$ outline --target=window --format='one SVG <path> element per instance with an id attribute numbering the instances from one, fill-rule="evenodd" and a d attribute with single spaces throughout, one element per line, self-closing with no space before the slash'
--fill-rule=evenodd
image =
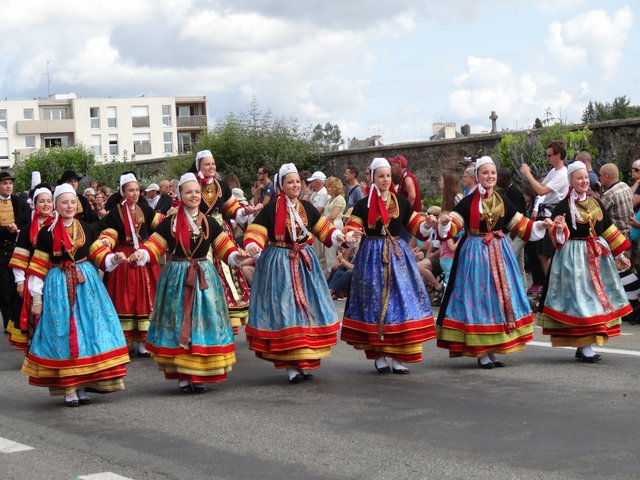
<path id="1" fill-rule="evenodd" d="M 189 153 L 192 149 L 193 143 L 195 143 L 193 136 L 190 132 L 178 132 L 178 149 L 179 153 Z"/>
<path id="2" fill-rule="evenodd" d="M 164 146 L 164 153 L 173 153 L 173 149 L 172 132 L 164 132 L 163 134 Z"/>
<path id="3" fill-rule="evenodd" d="M 66 118 L 66 109 L 62 107 L 62 108 L 55 107 L 57 108 L 47 108 L 43 109 L 43 116 L 44 120 L 61 120 Z"/>
<path id="4" fill-rule="evenodd" d="M 190 116 L 191 112 L 190 114 L 191 111 L 189 106 L 179 106 L 178 109 L 178 116 L 183 117 Z"/>
<path id="5" fill-rule="evenodd" d="M 118 155 L 119 150 L 118 147 L 118 135 L 116 134 L 110 134 L 108 138 L 109 144 L 109 154 L 112 155 Z"/>
<path id="6" fill-rule="evenodd" d="M 131 112 L 132 118 L 132 127 L 136 128 L 143 127 L 150 127 L 149 116 L 149 106 L 132 106 Z"/>
<path id="7" fill-rule="evenodd" d="M 134 154 L 151 154 L 151 150 L 150 135 L 148 132 L 143 134 L 133 134 Z"/>
<path id="8" fill-rule="evenodd" d="M 163 105 L 162 108 L 162 123 L 164 127 L 170 127 L 171 125 L 171 105 Z"/>
<path id="9" fill-rule="evenodd" d="M 7 110 L 5 109 L 1 109 L 0 112 L 0 132 L 2 133 L 6 133 L 7 131 Z"/>
<path id="10" fill-rule="evenodd" d="M 107 114 L 108 128 L 117 128 L 117 111 L 116 107 L 107 107 Z"/>
<path id="11" fill-rule="evenodd" d="M 34 118 L 34 109 L 32 108 L 24 108 L 23 111 L 23 118 L 26 120 L 33 120 Z"/>
<path id="12" fill-rule="evenodd" d="M 30 136 L 25 136 L 25 147 L 28 148 L 35 148 L 36 146 L 35 144 L 36 140 L 35 136 L 34 136 L 28 135 Z"/>
<path id="13" fill-rule="evenodd" d="M 91 127 L 93 129 L 99 129 L 100 127 L 100 111 L 99 107 L 90 107 L 90 111 Z"/>
<path id="14" fill-rule="evenodd" d="M 60 136 L 56 137 L 45 137 L 44 142 L 45 149 L 46 148 L 50 148 L 64 146 L 68 146 L 68 137 L 66 136 Z"/>
<path id="15" fill-rule="evenodd" d="M 6 138 L 0 138 L 0 160 L 8 160 L 9 158 L 9 148 L 8 139 Z"/>
<path id="16" fill-rule="evenodd" d="M 101 135 L 92 135 L 91 138 L 92 148 L 95 156 L 99 156 L 102 154 L 101 145 Z"/>

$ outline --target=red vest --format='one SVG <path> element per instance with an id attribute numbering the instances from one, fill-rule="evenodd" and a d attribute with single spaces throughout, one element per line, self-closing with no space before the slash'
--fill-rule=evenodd
<path id="1" fill-rule="evenodd" d="M 419 185 L 415 174 L 408 170 L 405 170 L 402 175 L 402 179 L 399 186 L 398 193 L 399 194 L 407 198 L 406 180 L 406 176 L 413 180 L 414 186 L 415 186 L 416 196 L 412 206 L 415 212 L 423 212 L 423 207 L 421 201 L 421 195 Z"/>

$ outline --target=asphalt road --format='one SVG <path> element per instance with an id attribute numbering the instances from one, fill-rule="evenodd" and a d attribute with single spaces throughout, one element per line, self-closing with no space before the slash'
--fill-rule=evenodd
<path id="1" fill-rule="evenodd" d="M 253 357 L 241 333 L 237 343 L 238 363 L 228 381 L 199 396 L 179 394 L 175 383 L 166 381 L 150 359 L 134 358 L 129 368 L 125 391 L 94 398 L 94 404 L 73 409 L 63 407 L 61 399 L 49 397 L 46 390 L 28 386 L 26 377 L 19 372 L 22 355 L 0 340 L 0 479 L 61 480 L 76 478 L 99 479 L 403 479 L 640 479 L 639 409 L 640 341 L 640 326 L 624 326 L 625 334 L 599 364 L 576 364 L 571 350 L 531 346 L 524 352 L 504 358 L 508 368 L 480 371 L 471 359 L 451 359 L 431 341 L 427 344 L 423 363 L 412 366 L 410 375 L 378 375 L 363 355 L 340 342 L 310 382 L 289 386 L 284 373 Z M 28 451 L 11 442 L 33 448 Z"/>

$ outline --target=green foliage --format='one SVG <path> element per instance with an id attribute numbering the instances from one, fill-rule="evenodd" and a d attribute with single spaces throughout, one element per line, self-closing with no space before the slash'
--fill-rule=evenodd
<path id="1" fill-rule="evenodd" d="M 87 174 L 94 164 L 95 160 L 93 151 L 80 144 L 73 147 L 54 147 L 46 149 L 41 149 L 35 152 L 22 161 L 17 162 L 12 169 L 16 178 L 15 183 L 16 191 L 29 190 L 31 185 L 31 174 L 34 170 L 40 172 L 42 181 L 54 185 L 65 170 L 72 170 L 77 173 L 82 175 Z"/>
<path id="2" fill-rule="evenodd" d="M 546 126 L 540 130 L 525 132 L 518 134 L 508 134 L 503 136 L 499 145 L 500 165 L 509 168 L 514 172 L 514 177 L 518 183 L 522 184 L 523 180 L 519 171 L 520 166 L 524 163 L 529 165 L 534 176 L 544 175 L 549 169 L 546 155 L 547 145 L 554 141 L 559 140 L 565 142 L 567 149 L 567 159 L 571 159 L 581 151 L 586 150 L 596 157 L 598 152 L 597 148 L 590 144 L 591 130 L 585 129 L 580 130 L 559 121 L 552 123 L 553 117 L 547 112 Z"/>
<path id="3" fill-rule="evenodd" d="M 340 129 L 338 125 L 334 125 L 330 123 L 326 123 L 323 128 L 322 124 L 317 124 L 314 128 L 312 132 L 311 140 L 316 143 L 323 152 L 329 152 L 338 150 L 339 147 L 344 144 L 344 140 L 342 137 Z"/>
<path id="4" fill-rule="evenodd" d="M 627 118 L 640 117 L 640 106 L 631 106 L 631 100 L 624 96 L 620 96 L 615 98 L 612 103 L 606 102 L 607 103 L 589 101 L 582 115 L 582 122 L 589 124 L 593 122 Z"/>
<path id="5" fill-rule="evenodd" d="M 228 114 L 225 120 L 215 125 L 213 129 L 201 136 L 195 150 L 210 149 L 215 156 L 218 171 L 223 175 L 235 172 L 246 191 L 256 179 L 256 172 L 261 165 L 266 165 L 275 172 L 283 163 L 294 162 L 299 170 L 307 169 L 315 170 L 323 163 L 323 152 L 315 142 L 311 140 L 309 129 L 302 127 L 296 119 L 273 118 L 270 111 L 261 112 L 254 100 L 247 114 Z"/>

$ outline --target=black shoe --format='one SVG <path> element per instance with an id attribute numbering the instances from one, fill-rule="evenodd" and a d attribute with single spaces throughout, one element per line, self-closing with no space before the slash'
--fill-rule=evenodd
<path id="1" fill-rule="evenodd" d="M 600 354 L 595 354 L 592 356 L 585 356 L 581 351 L 577 351 L 575 356 L 576 360 L 586 363 L 594 363 L 598 362 L 603 359 L 602 358 Z"/>
<path id="2" fill-rule="evenodd" d="M 295 376 L 289 379 L 289 383 L 292 384 L 297 384 L 301 383 L 306 379 L 304 374 L 302 373 L 297 373 Z"/>
<path id="3" fill-rule="evenodd" d="M 390 366 L 388 365 L 387 365 L 383 367 L 378 367 L 377 363 L 375 362 L 374 361 L 374 365 L 376 369 L 379 374 L 387 374 L 391 373 L 392 370 Z"/>
<path id="4" fill-rule="evenodd" d="M 477 361 L 479 368 L 484 369 L 492 369 L 496 366 L 494 362 L 491 362 L 484 364 L 481 363 L 479 357 Z"/>
<path id="5" fill-rule="evenodd" d="M 197 383 L 196 384 L 192 384 L 192 389 L 193 393 L 197 394 L 201 394 L 206 392 L 207 390 L 207 386 L 203 384 Z"/>
<path id="6" fill-rule="evenodd" d="M 406 375 L 410 373 L 409 369 L 406 368 L 400 369 L 393 368 L 392 371 L 393 374 Z"/>
<path id="7" fill-rule="evenodd" d="M 305 381 L 309 380 L 307 381 L 313 380 L 313 374 L 309 373 L 302 373 L 303 376 Z"/>
<path id="8" fill-rule="evenodd" d="M 75 399 L 77 400 L 65 400 L 65 406 L 68 407 L 75 408 L 73 407 L 78 407 L 80 403 L 79 404 L 79 400 Z"/>
<path id="9" fill-rule="evenodd" d="M 499 361 L 494 361 L 493 364 L 494 367 L 497 368 L 502 368 L 506 366 L 503 362 Z"/>
<path id="10" fill-rule="evenodd" d="M 191 384 L 186 384 L 188 385 L 180 386 L 179 385 L 179 390 L 181 393 L 188 394 L 193 392 L 193 389 Z"/>
<path id="11" fill-rule="evenodd" d="M 140 357 L 147 358 L 151 356 L 151 353 L 147 351 L 148 352 L 140 352 L 136 350 L 136 356 Z"/>
<path id="12" fill-rule="evenodd" d="M 79 405 L 87 405 L 91 404 L 91 398 L 87 397 L 83 398 L 80 398 L 78 401 Z"/>

